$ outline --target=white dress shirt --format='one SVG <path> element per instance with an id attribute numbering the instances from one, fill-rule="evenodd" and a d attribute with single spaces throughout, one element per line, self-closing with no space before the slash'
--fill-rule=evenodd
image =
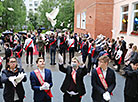
<path id="1" fill-rule="evenodd" d="M 42 74 L 43 80 L 45 80 L 45 69 L 41 70 L 39 69 L 41 76 Z"/>
<path id="2" fill-rule="evenodd" d="M 32 40 L 33 39 L 29 38 L 25 40 L 25 43 L 23 48 L 25 48 L 27 45 L 28 47 L 28 45 Z M 33 47 L 34 49 L 34 46 L 33 41 L 29 47 Z"/>
<path id="3" fill-rule="evenodd" d="M 68 42 L 69 47 L 74 41 L 74 39 L 69 39 Z M 73 45 L 70 47 L 74 47 L 74 43 Z"/>
<path id="4" fill-rule="evenodd" d="M 102 68 L 102 70 L 104 77 L 105 78 L 106 78 L 107 70 L 108 69 L 104 70 Z"/>

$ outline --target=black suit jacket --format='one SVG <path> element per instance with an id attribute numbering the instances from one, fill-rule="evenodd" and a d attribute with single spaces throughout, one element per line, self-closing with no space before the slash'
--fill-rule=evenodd
<path id="1" fill-rule="evenodd" d="M 125 68 L 125 74 L 124 75 L 126 78 L 124 92 L 124 94 L 128 95 L 126 96 L 134 97 L 138 96 L 138 70 L 132 70 L 132 68 L 129 64 L 129 66 Z"/>
<path id="2" fill-rule="evenodd" d="M 7 60 L 11 55 L 11 51 L 8 47 L 6 50 L 5 48 L 5 56 L 6 57 L 2 58 Z"/>
<path id="3" fill-rule="evenodd" d="M 3 95 L 4 96 L 4 100 L 7 102 L 13 102 L 14 100 L 14 91 L 15 89 L 17 94 L 19 98 L 19 99 L 23 99 L 25 95 L 25 93 L 22 83 L 22 81 L 25 82 L 27 80 L 26 75 L 24 78 L 20 83 L 19 82 L 15 88 L 13 85 L 8 79 L 10 76 L 15 76 L 16 75 L 17 76 L 19 72 L 24 72 L 24 70 L 20 68 L 18 68 L 18 72 L 14 73 L 5 69 L 5 70 L 2 71 L 1 82 L 5 84 Z"/>
<path id="4" fill-rule="evenodd" d="M 93 69 L 92 71 L 92 75 L 91 80 L 92 84 L 91 82 L 93 88 L 92 89 L 92 96 L 93 100 L 97 101 L 98 102 L 106 102 L 103 98 L 103 93 L 105 93 L 107 91 L 110 93 L 112 92 L 116 85 L 116 79 L 114 71 L 110 68 L 108 67 L 105 80 L 106 80 L 106 81 L 108 85 L 108 89 L 106 90 L 105 89 L 101 82 L 97 73 L 96 69 Z"/>
<path id="5" fill-rule="evenodd" d="M 77 70 L 76 77 L 76 84 L 77 90 L 80 96 L 84 95 L 86 92 L 83 80 L 84 77 L 87 73 L 86 65 L 84 68 L 80 68 L 80 66 Z M 65 93 L 65 91 L 66 93 L 68 88 L 69 88 L 71 81 L 72 80 L 73 80 L 71 75 L 72 71 L 72 67 L 71 66 L 67 66 L 67 68 L 63 68 L 65 67 L 63 65 L 59 65 L 59 70 L 64 73 L 66 73 L 66 76 L 62 85 L 61 90 L 61 91 Z"/>

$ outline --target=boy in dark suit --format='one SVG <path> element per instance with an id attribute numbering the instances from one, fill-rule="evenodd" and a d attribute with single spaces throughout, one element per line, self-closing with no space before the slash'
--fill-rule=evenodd
<path id="1" fill-rule="evenodd" d="M 109 61 L 109 57 L 107 56 L 101 56 L 99 59 L 98 66 L 97 68 L 92 70 L 92 75 L 91 80 L 93 89 L 92 90 L 92 94 L 93 102 L 109 102 L 111 98 L 110 95 L 112 95 L 112 91 L 113 91 L 116 85 L 116 80 L 114 71 L 110 68 L 108 66 Z"/>
<path id="2" fill-rule="evenodd" d="M 43 68 L 45 67 L 45 62 L 43 58 L 44 57 L 40 57 L 36 60 L 36 64 L 38 68 L 38 69 L 35 70 L 30 73 L 30 78 L 31 86 L 34 91 L 34 102 L 51 102 L 51 97 L 53 97 L 50 88 L 51 90 L 52 84 L 53 86 L 52 79 L 51 71 L 48 69 Z"/>

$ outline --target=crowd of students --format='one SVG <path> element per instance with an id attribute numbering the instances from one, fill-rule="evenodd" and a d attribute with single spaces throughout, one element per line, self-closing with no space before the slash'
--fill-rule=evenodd
<path id="1" fill-rule="evenodd" d="M 138 80 L 138 70 L 137 72 L 138 64 L 138 51 L 137 46 L 132 43 L 128 44 L 128 48 L 123 36 L 116 38 L 118 39 L 113 39 L 107 38 L 103 35 L 99 35 L 96 39 L 91 38 L 89 34 L 76 34 L 78 33 L 70 34 L 69 32 L 61 33 L 51 33 L 50 35 L 46 34 L 38 34 L 36 31 L 34 34 L 32 33 L 26 35 L 22 34 L 22 35 L 15 33 L 13 37 L 13 35 L 6 35 L 6 37 L 3 36 L 4 39 L 2 39 L 4 43 L 5 52 L 5 56 L 0 58 L 2 60 L 6 59 L 6 64 L 5 68 L 2 72 L 1 81 L 5 84 L 4 91 L 4 98 L 5 102 L 22 102 L 24 93 L 22 82 L 26 82 L 26 76 L 22 66 L 22 55 L 23 51 L 27 51 L 26 62 L 27 67 L 30 63 L 32 68 L 34 63 L 33 60 L 33 52 L 39 51 L 38 52 L 39 57 L 36 62 L 38 69 L 37 69 L 30 73 L 30 79 L 32 88 L 34 91 L 34 102 L 51 102 L 52 94 L 50 90 L 53 84 L 52 79 L 51 71 L 45 68 L 45 53 L 50 53 L 50 65 L 56 65 L 55 55 L 59 52 L 59 70 L 64 73 L 66 73 L 66 77 L 61 88 L 61 90 L 64 94 L 63 102 L 80 102 L 82 97 L 86 93 L 85 86 L 83 82 L 83 77 L 88 74 L 91 75 L 91 80 L 93 88 L 92 91 L 92 96 L 93 102 L 108 102 L 111 98 L 112 92 L 116 85 L 116 78 L 113 69 L 108 66 L 111 59 L 114 62 L 113 65 L 117 72 L 119 72 L 121 68 L 120 64 L 124 64 L 126 67 L 122 68 L 125 72 L 124 76 L 126 76 L 126 81 L 124 94 L 125 102 L 135 102 L 138 98 L 138 83 L 135 81 Z M 82 63 L 76 58 L 75 53 L 81 53 L 82 59 Z M 66 61 L 66 53 L 69 53 L 69 62 Z M 133 94 L 132 90 L 128 90 L 128 87 L 133 87 L 133 92 L 135 89 L 135 94 Z M 65 64 L 68 64 L 67 68 L 63 68 Z M 12 88 L 11 92 L 9 92 L 8 88 Z M 30 52 L 30 62 L 28 61 Z M 129 84 L 133 82 L 133 85 Z M 17 63 L 18 65 L 19 68 L 17 68 Z M 21 90 L 22 92 L 20 96 Z M 1 64 L 2 67 L 2 61 Z"/>

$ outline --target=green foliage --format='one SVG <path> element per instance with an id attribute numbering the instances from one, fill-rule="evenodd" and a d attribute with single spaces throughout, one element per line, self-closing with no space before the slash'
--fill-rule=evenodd
<path id="1" fill-rule="evenodd" d="M 1 17 L 4 10 L 4 8 L 2 2 L 0 2 L 0 15 Z"/>
<path id="2" fill-rule="evenodd" d="M 29 12 L 28 20 L 29 18 L 28 23 L 30 23 L 36 30 L 38 22 L 38 20 L 37 22 L 38 16 L 38 14 L 36 12 L 35 14 L 31 12 Z M 31 29 L 30 28 L 30 30 L 31 30 Z"/>
<path id="3" fill-rule="evenodd" d="M 5 0 L 1 3 L 3 3 L 4 9 L 3 13 L 2 14 L 2 27 L 6 29 L 14 28 L 15 29 L 22 29 L 22 27 L 25 23 L 26 17 L 26 8 L 24 3 L 23 0 Z M 7 9 L 9 8 L 13 8 L 14 10 L 15 11 L 11 11 Z"/>

